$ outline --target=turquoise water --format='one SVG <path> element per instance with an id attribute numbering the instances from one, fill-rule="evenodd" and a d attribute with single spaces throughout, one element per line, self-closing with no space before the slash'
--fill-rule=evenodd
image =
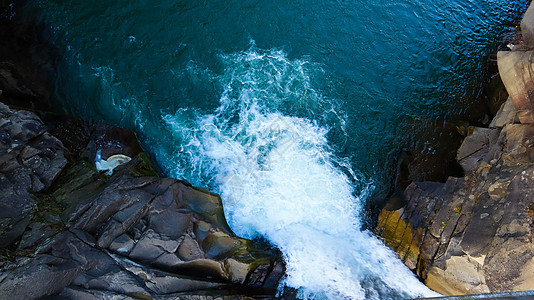
<path id="1" fill-rule="evenodd" d="M 298 289 L 300 298 L 400 298 L 431 294 L 371 233 L 360 230 L 363 216 L 362 208 L 369 195 L 382 188 L 388 177 L 388 153 L 410 142 L 418 128 L 413 128 L 414 120 L 430 123 L 438 118 L 455 119 L 462 115 L 479 90 L 488 53 L 499 40 L 508 24 L 519 17 L 527 1 L 458 0 L 352 1 L 133 1 L 30 1 L 21 10 L 24 17 L 41 21 L 51 29 L 49 39 L 64 54 L 56 63 L 55 100 L 65 112 L 86 118 L 99 119 L 136 130 L 147 150 L 167 175 L 182 178 L 221 194 L 230 226 L 238 234 L 251 238 L 262 236 L 281 249 L 288 266 L 287 276 L 281 284 Z"/>

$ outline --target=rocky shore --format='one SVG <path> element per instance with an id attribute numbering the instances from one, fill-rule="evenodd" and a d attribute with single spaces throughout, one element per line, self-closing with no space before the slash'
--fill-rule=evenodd
<path id="1" fill-rule="evenodd" d="M 161 177 L 143 151 L 133 132 L 104 124 L 50 115 L 50 93 L 43 75 L 54 71 L 50 64 L 54 49 L 36 43 L 31 25 L 15 24 L 9 20 L 11 1 L 0 1 L 0 38 L 7 42 L 0 46 L 0 299 L 101 299 L 233 299 L 237 297 L 273 298 L 285 268 L 279 252 L 268 245 L 235 236 L 226 222 L 220 197 L 185 181 Z M 534 290 L 534 71 L 534 9 L 531 5 L 521 25 L 523 40 L 498 54 L 498 67 L 509 96 L 487 128 L 467 126 L 460 131 L 469 133 L 458 150 L 457 157 L 461 172 L 453 164 L 446 170 L 429 170 L 432 176 L 464 172 L 464 177 L 450 177 L 444 182 L 411 181 L 400 197 L 406 202 L 392 201 L 381 211 L 376 230 L 405 263 L 431 288 L 445 295 Z M 117 154 L 132 158 L 108 175 L 95 169 L 96 153 L 105 161 Z M 456 134 L 455 128 L 446 123 L 445 128 Z M 417 177 L 397 179 L 406 183 Z"/>
<path id="2" fill-rule="evenodd" d="M 403 193 L 405 204 L 400 206 L 392 201 L 380 212 L 377 228 L 377 232 L 408 266 L 432 289 L 444 295 L 455 295 L 496 292 L 534 290 L 534 71 L 534 6 L 530 5 L 521 23 L 522 39 L 508 45 L 509 51 L 498 51 L 497 58 L 499 73 L 509 95 L 508 100 L 503 104 L 488 127 L 467 127 L 469 134 L 464 140 L 457 153 L 457 159 L 465 175 L 461 177 L 450 177 L 444 182 L 412 182 Z"/>
<path id="3" fill-rule="evenodd" d="M 232 299 L 239 297 L 272 298 L 285 269 L 278 251 L 268 245 L 237 237 L 226 223 L 220 196 L 193 186 L 186 181 L 160 177 L 139 145 L 133 132 L 108 125 L 61 117 L 46 118 L 50 109 L 49 95 L 43 75 L 46 65 L 35 66 L 37 51 L 32 34 L 32 27 L 13 23 L 7 15 L 10 2 L 1 2 L 0 32 L 5 43 L 0 48 L 0 299 L 91 299 L 95 298 L 126 299 Z M 94 169 L 97 152 L 104 161 L 116 154 L 132 158 L 107 175 Z"/>

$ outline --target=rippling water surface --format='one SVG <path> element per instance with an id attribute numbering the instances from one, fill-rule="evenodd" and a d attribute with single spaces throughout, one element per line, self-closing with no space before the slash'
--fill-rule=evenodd
<path id="1" fill-rule="evenodd" d="M 56 63 L 55 99 L 67 113 L 87 118 L 100 119 L 137 130 L 147 150 L 167 175 L 187 179 L 195 185 L 221 193 L 230 225 L 237 234 L 250 238 L 263 237 L 281 249 L 289 268 L 283 285 L 298 289 L 300 298 L 360 299 L 367 298 L 383 299 L 432 295 L 376 237 L 361 228 L 363 215 L 362 208 L 370 194 L 382 188 L 387 176 L 388 153 L 406 144 L 416 129 L 409 127 L 415 121 L 460 116 L 479 89 L 487 56 L 512 20 L 517 19 L 527 1 L 482 0 L 322 1 L 222 1 L 216 0 L 198 1 L 81 1 L 29 1 L 23 6 L 22 15 L 42 22 L 51 29 L 48 37 L 63 55 Z"/>

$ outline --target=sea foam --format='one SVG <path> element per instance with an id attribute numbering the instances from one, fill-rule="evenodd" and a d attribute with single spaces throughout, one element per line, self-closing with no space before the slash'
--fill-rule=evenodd
<path id="1" fill-rule="evenodd" d="M 264 237 L 280 249 L 287 264 L 287 274 L 281 285 L 298 289 L 298 297 L 308 299 L 381 299 L 437 295 L 422 284 L 385 245 L 369 232 L 361 230 L 361 209 L 371 183 L 341 162 L 342 158 L 336 157 L 329 146 L 327 138 L 328 127 L 336 124 L 322 124 L 302 116 L 311 116 L 327 101 L 312 86 L 308 68 L 317 67 L 304 60 L 290 59 L 281 51 L 259 51 L 253 47 L 248 51 L 220 57 L 226 66 L 226 72 L 217 78 L 222 87 L 219 107 L 211 114 L 193 113 L 184 109 L 163 118 L 180 146 L 175 152 L 166 154 L 164 160 L 178 163 L 167 171 L 177 177 L 184 177 L 198 185 L 211 185 L 222 197 L 228 222 L 236 234 L 249 238 Z M 290 115 L 291 111 L 306 112 L 296 116 Z"/>

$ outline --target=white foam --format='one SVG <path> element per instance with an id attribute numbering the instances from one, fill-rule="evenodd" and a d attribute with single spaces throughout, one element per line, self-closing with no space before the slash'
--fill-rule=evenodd
<path id="1" fill-rule="evenodd" d="M 349 178 L 346 174 L 358 174 L 353 169 L 343 170 L 347 165 L 333 155 L 326 137 L 328 129 L 306 118 L 286 115 L 281 112 L 292 106 L 293 110 L 315 108 L 325 99 L 311 87 L 306 67 L 307 61 L 290 60 L 280 51 L 261 52 L 252 50 L 223 57 L 228 71 L 219 79 L 225 88 L 221 98 L 221 104 L 214 114 L 199 115 L 192 125 L 183 110 L 174 115 L 167 115 L 164 119 L 182 145 L 176 155 L 178 166 L 171 170 L 175 176 L 191 179 L 198 184 L 213 184 L 219 188 L 224 204 L 229 224 L 238 235 L 250 238 L 262 236 L 281 249 L 287 264 L 287 276 L 282 284 L 299 289 L 300 298 L 352 299 L 427 296 L 437 295 L 429 290 L 378 240 L 369 233 L 360 230 L 361 199 L 351 182 L 365 183 L 360 177 Z"/>

